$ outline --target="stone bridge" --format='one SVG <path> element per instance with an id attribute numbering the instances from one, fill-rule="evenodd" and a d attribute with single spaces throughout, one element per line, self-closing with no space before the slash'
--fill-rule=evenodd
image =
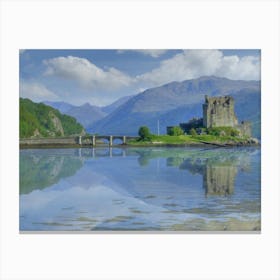
<path id="1" fill-rule="evenodd" d="M 115 135 L 93 135 L 91 136 L 78 136 L 78 144 L 81 145 L 85 144 L 89 144 L 95 147 L 99 139 L 100 140 L 108 140 L 109 146 L 113 146 L 113 144 L 114 140 L 118 139 L 121 140 L 121 141 L 124 146 L 127 142 L 127 140 L 135 139 L 139 138 L 135 136 Z"/>
<path id="2" fill-rule="evenodd" d="M 80 136 L 49 138 L 36 138 L 20 139 L 20 146 L 24 147 L 27 146 L 62 146 L 69 146 L 73 145 L 86 146 L 95 146 L 98 144 L 102 144 L 106 139 L 108 142 L 108 146 L 111 147 L 113 146 L 114 140 L 118 139 L 122 142 L 120 143 L 124 145 L 128 142 L 127 141 L 132 139 L 136 139 L 139 138 L 135 136 L 115 135 L 89 135 L 85 136 Z"/>

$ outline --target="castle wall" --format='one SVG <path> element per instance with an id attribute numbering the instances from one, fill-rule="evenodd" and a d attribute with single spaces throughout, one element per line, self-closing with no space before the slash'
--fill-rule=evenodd
<path id="1" fill-rule="evenodd" d="M 193 118 L 193 119 L 186 123 L 180 123 L 179 125 L 181 128 L 185 133 L 189 133 L 192 128 L 194 128 L 195 129 L 203 126 L 203 119 L 201 118 L 197 119 L 199 118 Z"/>
<path id="2" fill-rule="evenodd" d="M 252 135 L 251 130 L 251 124 L 250 122 L 242 121 L 236 128 L 240 131 L 240 135 L 242 136 L 246 136 L 250 137 L 252 136 L 251 133 Z"/>
<path id="3" fill-rule="evenodd" d="M 233 127 L 237 125 L 238 121 L 234 111 L 234 101 L 232 97 L 228 96 L 218 97 L 213 97 L 211 98 L 207 96 L 205 98 L 205 104 L 203 104 L 203 126 L 207 128 L 211 127 L 215 127 L 228 126 Z"/>

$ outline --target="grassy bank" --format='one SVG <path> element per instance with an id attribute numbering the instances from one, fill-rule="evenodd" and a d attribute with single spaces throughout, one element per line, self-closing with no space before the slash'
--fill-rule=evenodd
<path id="1" fill-rule="evenodd" d="M 229 136 L 225 136 L 203 135 L 182 135 L 178 136 L 160 135 L 159 136 L 155 135 L 150 135 L 150 139 L 144 140 L 139 139 L 137 140 L 132 140 L 128 142 L 128 145 L 137 146 L 161 145 L 198 145 L 205 144 L 222 145 L 220 146 L 227 145 L 251 145 L 257 143 L 253 143 L 252 138 L 245 137 Z"/>

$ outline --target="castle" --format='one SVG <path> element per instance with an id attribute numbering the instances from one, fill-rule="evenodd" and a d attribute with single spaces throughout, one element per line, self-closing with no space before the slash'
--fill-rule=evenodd
<path id="1" fill-rule="evenodd" d="M 206 95 L 205 98 L 205 102 L 203 105 L 203 126 L 207 128 L 216 127 L 226 127 L 224 126 L 230 127 L 234 127 L 238 125 L 238 121 L 234 111 L 234 101 L 233 97 L 230 96 L 214 97 L 211 98 Z"/>
<path id="2" fill-rule="evenodd" d="M 181 123 L 180 126 L 185 133 L 189 133 L 192 128 L 196 129 L 196 131 L 200 134 L 203 132 L 202 128 L 228 127 L 232 127 L 238 130 L 241 136 L 247 136 L 251 137 L 251 123 L 243 121 L 239 124 L 234 109 L 234 101 L 233 97 L 229 96 L 213 97 L 208 97 L 206 94 L 205 99 L 205 103 L 202 105 L 203 109 L 203 118 L 197 119 L 194 118 L 187 123 Z M 168 134 L 172 127 L 167 127 L 167 132 Z"/>

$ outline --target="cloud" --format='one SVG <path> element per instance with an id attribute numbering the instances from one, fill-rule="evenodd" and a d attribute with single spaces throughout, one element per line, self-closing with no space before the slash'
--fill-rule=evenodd
<path id="1" fill-rule="evenodd" d="M 239 79 L 242 80 L 260 80 L 260 57 L 248 56 L 240 58 L 237 56 L 224 56 L 221 50 L 186 50 L 169 59 L 163 60 L 158 68 L 156 68 L 149 72 L 137 76 L 136 78 L 138 81 L 150 86 L 154 86 L 159 85 L 173 81 L 180 81 L 188 79 L 197 78 L 201 76 L 213 75 L 227 78 L 235 80 Z"/>
<path id="2" fill-rule="evenodd" d="M 129 52 L 134 52 L 141 53 L 141 54 L 150 56 L 154 58 L 158 58 L 159 57 L 168 51 L 164 49 L 133 49 L 135 50 L 131 49 L 133 50 L 118 50 L 117 53 L 122 54 L 120 53 Z"/>
<path id="3" fill-rule="evenodd" d="M 24 49 L 19 49 L 19 53 L 20 55 L 24 53 L 26 50 Z"/>
<path id="4" fill-rule="evenodd" d="M 70 56 L 66 57 L 59 57 L 43 61 L 47 68 L 44 75 L 58 77 L 78 82 L 79 84 L 88 89 L 96 89 L 100 91 L 114 91 L 130 87 L 138 87 L 144 88 L 161 85 L 173 81 L 180 81 L 211 75 L 237 80 L 260 80 L 260 57 L 252 56 L 248 56 L 240 57 L 236 55 L 225 56 L 222 51 L 216 50 L 185 50 L 170 58 L 161 61 L 160 66 L 148 72 L 132 77 L 113 67 L 103 69 L 95 65 L 95 64 L 84 58 Z M 167 51 L 165 50 L 119 50 L 118 53 L 129 51 L 139 52 L 149 56 L 157 57 Z"/>
<path id="5" fill-rule="evenodd" d="M 260 59 L 259 57 L 251 56 L 247 56 L 240 58 L 237 56 L 224 56 L 223 59 L 221 66 L 216 72 L 217 77 L 218 76 L 222 76 L 224 75 L 229 78 L 236 80 L 238 79 L 243 80 L 260 80 Z"/>
<path id="6" fill-rule="evenodd" d="M 66 79 L 73 80 L 77 82 L 84 87 L 89 89 L 110 90 L 115 90 L 124 87 L 129 86 L 132 81 L 131 77 L 120 71 L 115 68 L 111 67 L 104 70 L 98 67 L 85 58 L 69 56 L 66 57 L 61 57 L 53 58 L 48 60 L 44 60 L 44 64 L 48 67 L 47 68 L 44 75 L 50 76 L 54 76 Z"/>
<path id="7" fill-rule="evenodd" d="M 32 80 L 21 80 L 20 93 L 22 97 L 26 97 L 36 101 L 53 100 L 61 100 L 75 104 L 79 104 L 87 102 L 100 105 L 106 105 L 123 96 L 135 94 L 149 88 L 162 85 L 174 81 L 181 81 L 211 75 L 237 80 L 260 80 L 260 56 L 239 56 L 240 51 L 235 53 L 238 55 L 224 55 L 223 51 L 215 50 L 183 50 L 167 59 L 162 59 L 157 62 L 159 66 L 137 75 L 127 74 L 113 67 L 107 68 L 103 65 L 99 67 L 92 62 L 85 58 L 72 56 L 62 56 L 49 59 L 43 61 L 44 67 L 41 73 L 41 64 L 38 72 L 32 74 Z M 160 55 L 155 53 L 166 50 L 120 50 L 120 52 L 129 51 L 141 52 L 147 55 L 149 51 L 154 51 L 154 55 Z M 135 62 L 135 68 L 139 67 L 138 71 L 141 71 L 141 63 L 145 62 L 145 58 L 138 57 L 141 61 L 140 66 Z M 124 63 L 130 58 L 123 55 Z M 49 86 L 55 91 L 50 91 Z"/>
<path id="8" fill-rule="evenodd" d="M 20 92 L 20 96 L 24 98 L 28 98 L 36 102 L 44 101 L 46 100 L 50 101 L 54 101 L 58 100 L 58 96 L 54 93 L 48 89 L 43 85 L 37 82 L 29 82 L 22 80 L 20 80 L 19 90 Z"/>

